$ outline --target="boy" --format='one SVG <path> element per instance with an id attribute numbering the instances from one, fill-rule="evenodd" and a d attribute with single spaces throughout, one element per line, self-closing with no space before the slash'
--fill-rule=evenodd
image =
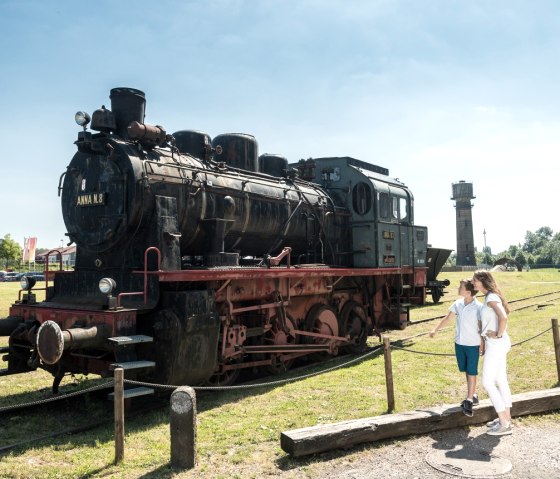
<path id="1" fill-rule="evenodd" d="M 479 357 L 484 354 L 484 342 L 480 335 L 479 312 L 482 305 L 475 297 L 478 291 L 474 289 L 473 281 L 465 279 L 460 281 L 458 293 L 460 296 L 449 309 L 448 313 L 441 321 L 429 334 L 432 338 L 451 318 L 456 317 L 455 352 L 459 371 L 466 373 L 467 387 L 467 397 L 461 404 L 464 415 L 473 416 L 473 404 L 478 404 L 478 398 L 475 392 Z"/>

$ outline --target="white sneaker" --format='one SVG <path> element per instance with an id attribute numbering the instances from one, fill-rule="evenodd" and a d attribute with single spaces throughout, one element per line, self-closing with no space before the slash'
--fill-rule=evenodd
<path id="1" fill-rule="evenodd" d="M 495 425 L 499 423 L 499 418 L 497 418 L 493 420 L 486 423 L 486 426 L 490 428 L 494 427 Z"/>
<path id="2" fill-rule="evenodd" d="M 512 429 L 511 424 L 504 426 L 499 423 L 498 424 L 491 428 L 486 432 L 489 435 L 495 436 L 508 435 L 512 434 Z"/>

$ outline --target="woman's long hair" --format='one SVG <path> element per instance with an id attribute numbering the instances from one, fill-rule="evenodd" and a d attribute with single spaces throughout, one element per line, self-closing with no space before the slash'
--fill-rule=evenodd
<path id="1" fill-rule="evenodd" d="M 487 292 L 496 294 L 500 297 L 503 306 L 506 313 L 509 314 L 510 310 L 508 303 L 504 296 L 500 290 L 494 278 L 490 272 L 483 270 L 478 270 L 473 273 L 473 278 L 481 282 L 484 288 Z"/>

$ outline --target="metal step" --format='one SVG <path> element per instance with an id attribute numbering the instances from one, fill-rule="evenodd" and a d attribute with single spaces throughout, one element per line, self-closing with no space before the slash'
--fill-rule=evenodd
<path id="1" fill-rule="evenodd" d="M 146 387 L 138 387 L 136 388 L 125 389 L 123 395 L 125 400 L 126 399 L 145 395 L 154 394 L 154 389 Z M 108 394 L 108 400 L 114 400 L 114 392 Z"/>
<path id="2" fill-rule="evenodd" d="M 5 376 L 10 374 L 8 369 L 6 368 L 4 369 L 0 369 L 0 376 Z"/>
<path id="3" fill-rule="evenodd" d="M 154 367 L 156 363 L 152 361 L 132 361 L 128 362 L 124 362 L 116 363 L 111 364 L 111 369 L 121 368 L 125 370 L 141 369 L 144 368 Z"/>
<path id="4" fill-rule="evenodd" d="M 9 352 L 9 346 L 2 346 L 4 347 L 0 347 L 0 354 L 7 353 Z"/>
<path id="5" fill-rule="evenodd" d="M 124 336 L 114 337 L 108 338 L 109 341 L 114 342 L 117 346 L 126 345 L 153 342 L 153 337 L 148 336 L 144 335 L 132 335 L 128 336 Z"/>

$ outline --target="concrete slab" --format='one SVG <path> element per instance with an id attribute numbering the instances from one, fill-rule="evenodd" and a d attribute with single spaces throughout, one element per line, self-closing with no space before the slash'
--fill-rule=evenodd
<path id="1" fill-rule="evenodd" d="M 499 477 L 510 472 L 512 468 L 512 464 L 510 460 L 477 448 L 467 447 L 460 445 L 451 450 L 437 450 L 429 453 L 426 457 L 426 461 L 431 467 L 447 474 L 467 478 L 474 478 L 479 479 Z"/>

